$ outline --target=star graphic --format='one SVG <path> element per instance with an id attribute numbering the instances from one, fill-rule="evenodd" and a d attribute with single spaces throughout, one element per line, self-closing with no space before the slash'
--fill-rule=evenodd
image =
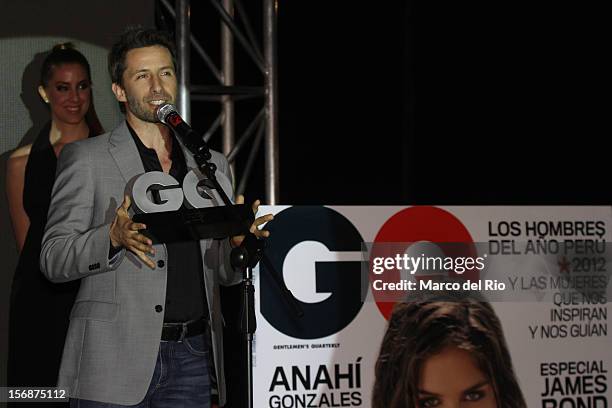
<path id="1" fill-rule="evenodd" d="M 570 268 L 569 268 L 571 264 L 564 255 L 557 262 L 559 266 L 559 271 L 560 273 L 564 273 L 564 272 L 568 274 L 570 273 Z"/>

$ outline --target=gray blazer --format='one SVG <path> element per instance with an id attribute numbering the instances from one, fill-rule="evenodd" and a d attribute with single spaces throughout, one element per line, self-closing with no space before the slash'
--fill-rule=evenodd
<path id="1" fill-rule="evenodd" d="M 40 259 L 41 269 L 49 280 L 59 282 L 81 279 L 80 289 L 70 315 L 70 324 L 64 348 L 57 386 L 68 388 L 70 397 L 127 405 L 137 404 L 143 399 L 152 378 L 158 352 L 164 313 L 156 311 L 156 305 L 165 305 L 166 277 L 166 260 L 167 254 L 165 245 L 154 245 L 156 270 L 144 265 L 133 253 L 124 250 L 109 262 L 109 229 L 117 208 L 123 200 L 127 183 L 144 172 L 138 151 L 124 121 L 112 132 L 65 146 L 60 154 Z M 204 280 L 210 315 L 213 352 L 221 406 L 225 403 L 221 304 L 219 294 L 219 284 L 229 285 L 240 283 L 240 274 L 235 273 L 229 264 L 230 240 L 201 240 Z M 218 166 L 217 177 L 227 194 L 233 196 L 228 161 L 219 153 L 211 151 L 212 160 Z M 188 168 L 197 167 L 192 155 L 183 147 Z M 212 205 L 224 205 L 214 191 Z"/>

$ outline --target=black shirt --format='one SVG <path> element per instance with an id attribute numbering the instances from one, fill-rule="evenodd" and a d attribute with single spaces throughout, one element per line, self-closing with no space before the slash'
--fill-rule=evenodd
<path id="1" fill-rule="evenodd" d="M 198 241 L 166 243 L 167 255 L 167 280 L 164 322 L 183 322 L 204 317 L 208 318 L 208 307 L 204 288 L 203 269 L 200 245 Z M 128 128 L 137 147 L 145 172 L 156 171 L 163 171 L 156 151 L 145 146 L 128 123 Z M 172 147 L 171 156 L 172 164 L 168 173 L 182 185 L 183 179 L 189 170 L 186 165 L 184 154 L 175 137 L 172 133 Z"/>

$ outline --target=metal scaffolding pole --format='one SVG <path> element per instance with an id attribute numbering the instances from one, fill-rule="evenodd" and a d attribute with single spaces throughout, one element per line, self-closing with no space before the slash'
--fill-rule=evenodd
<path id="1" fill-rule="evenodd" d="M 194 36 L 190 33 L 190 42 L 194 49 L 202 59 L 207 66 L 211 72 L 220 83 L 222 83 L 222 75 L 221 73 L 214 63 L 212 59 L 205 51 L 203 47 Z M 159 0 L 161 5 L 163 5 L 172 18 L 176 19 L 176 14 L 174 10 L 167 0 Z"/>
<path id="2" fill-rule="evenodd" d="M 243 192 L 252 169 L 260 142 L 264 140 L 265 164 L 265 202 L 272 205 L 277 204 L 279 199 L 278 111 L 276 25 L 278 6 L 277 0 L 262 0 L 263 12 L 263 38 L 258 42 L 241 0 L 209 0 L 222 22 L 221 31 L 221 61 L 219 70 L 200 42 L 190 33 L 190 9 L 189 0 L 175 0 L 174 9 L 167 0 L 158 0 L 175 20 L 176 24 L 177 56 L 179 64 L 179 98 L 177 106 L 182 116 L 188 121 L 190 120 L 190 101 L 218 101 L 221 105 L 221 113 L 205 133 L 207 141 L 222 125 L 222 150 L 232 163 L 246 143 L 242 138 L 249 138 L 254 132 L 258 135 L 253 141 L 246 165 L 236 183 Z M 242 49 L 251 59 L 258 71 L 262 72 L 264 80 L 262 85 L 256 86 L 235 85 L 234 41 L 240 45 Z M 235 125 L 240 109 L 236 106 L 236 101 L 263 97 L 263 110 L 253 120 L 240 139 L 236 139 L 236 129 Z M 189 71 L 189 44 L 191 44 L 219 83 L 212 85 L 190 84 Z"/>
<path id="3" fill-rule="evenodd" d="M 221 47 L 222 61 L 223 83 L 226 87 L 234 85 L 234 57 L 233 36 L 231 31 L 227 25 L 221 24 Z M 233 148 L 235 143 L 235 129 L 234 106 L 233 98 L 229 95 L 222 95 L 222 103 L 224 116 L 223 127 L 222 150 L 224 155 L 229 155 Z M 229 15 L 233 17 L 234 13 L 232 0 L 223 0 L 223 7 Z M 232 162 L 232 174 L 235 174 L 235 169 Z"/>
<path id="4" fill-rule="evenodd" d="M 264 55 L 266 70 L 265 81 L 266 101 L 265 99 L 266 117 L 265 144 L 265 172 L 266 194 L 267 204 L 272 205 L 276 205 L 279 197 L 279 184 L 278 163 L 279 159 L 278 144 L 278 111 L 277 106 L 278 92 L 276 67 L 277 61 L 277 44 L 276 39 L 277 9 L 278 5 L 276 0 L 263 0 L 264 8 Z"/>
<path id="5" fill-rule="evenodd" d="M 189 123 L 190 121 L 190 90 L 189 92 L 190 79 L 189 75 L 190 69 L 190 9 L 189 0 L 176 0 L 176 30 L 177 56 L 179 69 L 178 78 L 178 94 L 177 107 L 182 117 Z"/>

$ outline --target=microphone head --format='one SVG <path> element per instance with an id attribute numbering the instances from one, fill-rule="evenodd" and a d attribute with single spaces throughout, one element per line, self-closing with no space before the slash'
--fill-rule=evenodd
<path id="1" fill-rule="evenodd" d="M 168 103 L 166 103 L 161 105 L 157 108 L 156 115 L 158 119 L 161 123 L 167 124 L 166 119 L 170 113 L 178 113 L 176 106 L 173 105 Z"/>

